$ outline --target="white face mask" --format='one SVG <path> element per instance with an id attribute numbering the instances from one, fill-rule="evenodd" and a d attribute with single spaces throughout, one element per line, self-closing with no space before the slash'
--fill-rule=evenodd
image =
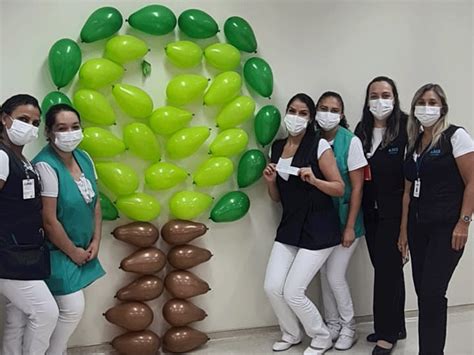
<path id="1" fill-rule="evenodd" d="M 441 115 L 441 108 L 437 106 L 415 106 L 414 114 L 415 116 L 420 122 L 424 127 L 430 127 L 432 126 L 437 122 Z"/>
<path id="2" fill-rule="evenodd" d="M 341 115 L 338 113 L 334 113 L 327 111 L 318 111 L 316 115 L 316 118 L 317 122 L 321 128 L 325 131 L 329 131 L 333 129 L 339 124 L 341 119 Z"/>
<path id="3" fill-rule="evenodd" d="M 296 136 L 302 133 L 306 128 L 308 124 L 308 120 L 305 118 L 301 117 L 297 115 L 289 114 L 287 114 L 284 119 L 284 122 L 287 129 L 290 135 L 295 136 Z"/>
<path id="4" fill-rule="evenodd" d="M 83 136 L 82 130 L 73 130 L 75 131 L 59 132 L 55 132 L 55 140 L 54 142 L 57 148 L 64 152 L 71 152 L 82 142 Z"/>
<path id="5" fill-rule="evenodd" d="M 373 100 L 369 100 L 369 109 L 370 111 L 376 119 L 380 120 L 384 120 L 385 119 L 392 113 L 393 109 L 393 99 L 375 99 Z"/>
<path id="6" fill-rule="evenodd" d="M 6 129 L 8 137 L 13 144 L 17 146 L 23 146 L 33 141 L 38 138 L 38 128 L 32 125 L 13 118 L 9 116 L 12 121 L 12 126 Z"/>

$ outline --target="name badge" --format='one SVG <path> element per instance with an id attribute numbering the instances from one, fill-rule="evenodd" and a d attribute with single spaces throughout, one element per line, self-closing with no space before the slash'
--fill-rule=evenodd
<path id="1" fill-rule="evenodd" d="M 414 190 L 413 195 L 415 198 L 419 198 L 420 194 L 421 186 L 421 181 L 420 179 L 416 179 L 414 183 Z"/>
<path id="2" fill-rule="evenodd" d="M 35 186 L 34 179 L 25 179 L 21 182 L 23 182 L 23 198 L 24 200 L 28 199 L 32 199 L 35 198 Z"/>

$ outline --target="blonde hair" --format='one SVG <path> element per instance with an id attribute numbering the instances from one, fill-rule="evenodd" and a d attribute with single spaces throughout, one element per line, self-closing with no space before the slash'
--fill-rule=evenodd
<path id="1" fill-rule="evenodd" d="M 439 84 L 428 83 L 417 90 L 412 100 L 408 122 L 407 128 L 408 134 L 408 151 L 415 149 L 416 140 L 421 132 L 421 128 L 422 126 L 414 114 L 416 104 L 420 98 L 428 91 L 433 91 L 440 99 L 442 104 L 440 117 L 433 127 L 433 138 L 429 148 L 434 147 L 438 142 L 443 132 L 450 126 L 447 117 L 448 109 L 447 98 L 445 93 Z"/>

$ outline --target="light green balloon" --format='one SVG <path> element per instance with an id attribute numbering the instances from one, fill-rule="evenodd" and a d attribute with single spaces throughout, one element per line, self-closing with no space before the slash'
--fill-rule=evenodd
<path id="1" fill-rule="evenodd" d="M 173 134 L 169 139 L 166 144 L 166 149 L 170 157 L 174 159 L 180 159 L 185 158 L 190 156 L 197 151 L 202 144 L 207 140 L 210 135 L 210 128 L 201 126 L 199 127 L 195 127 L 185 128 Z"/>
<path id="2" fill-rule="evenodd" d="M 209 46 L 205 49 L 204 53 L 207 63 L 219 70 L 227 71 L 236 69 L 240 65 L 241 55 L 239 50 L 233 46 L 229 44 L 225 43 L 217 43 Z"/>
<path id="3" fill-rule="evenodd" d="M 183 169 L 173 164 L 165 162 L 160 162 L 150 166 L 145 172 L 145 181 L 148 187 L 154 190 L 165 190 L 173 187 L 185 181 L 188 177 L 188 173 Z"/>
<path id="4" fill-rule="evenodd" d="M 228 71 L 220 74 L 213 80 L 211 84 L 204 97 L 204 103 L 207 105 L 212 105 L 223 104 L 228 102 L 235 98 L 240 92 L 242 84 L 242 80 L 240 75 L 233 71 Z"/>
<path id="5" fill-rule="evenodd" d="M 167 56 L 171 63 L 180 68 L 191 68 L 196 66 L 200 64 L 202 59 L 203 53 L 202 49 L 195 43 L 190 41 L 179 41 L 170 43 L 165 47 L 165 51 Z"/>
<path id="6" fill-rule="evenodd" d="M 210 153 L 215 156 L 224 156 L 228 157 L 233 156 L 239 154 L 245 150 L 247 146 L 249 138 L 247 133 L 243 129 L 237 128 L 231 128 L 224 131 L 218 134 L 210 146 Z"/>
<path id="7" fill-rule="evenodd" d="M 154 132 L 161 135 L 170 135 L 183 128 L 190 122 L 193 116 L 191 112 L 171 106 L 165 106 L 157 109 L 151 115 L 149 123 Z"/>
<path id="8" fill-rule="evenodd" d="M 175 77 L 168 83 L 166 91 L 167 97 L 170 103 L 178 105 L 184 105 L 189 103 L 203 96 L 208 84 L 208 79 L 203 76 L 199 75 L 191 74 L 183 74 Z"/>
<path id="9" fill-rule="evenodd" d="M 92 89 L 98 89 L 112 84 L 117 81 L 123 76 L 124 68 L 120 65 L 108 59 L 102 58 L 95 58 L 87 61 L 82 65 L 79 71 L 79 76 L 80 82 L 84 87 Z"/>
<path id="10" fill-rule="evenodd" d="M 133 220 L 146 222 L 151 221 L 155 219 L 159 216 L 161 208 L 159 203 L 154 197 L 144 193 L 137 192 L 126 196 L 118 197 L 116 204 L 118 208 L 124 215 Z"/>
<path id="11" fill-rule="evenodd" d="M 173 216 L 179 219 L 188 220 L 194 219 L 200 215 L 205 211 L 211 207 L 213 200 L 210 195 L 194 191 L 188 191 L 184 190 L 174 194 L 171 198 L 169 202 L 169 207 L 171 212 Z"/>
<path id="12" fill-rule="evenodd" d="M 120 35 L 114 37 L 107 41 L 105 48 L 105 57 L 115 62 L 120 64 L 124 64 L 132 61 L 137 60 L 143 57 L 148 53 L 149 49 L 146 43 L 142 40 L 136 37 L 129 35 Z"/>
<path id="13" fill-rule="evenodd" d="M 127 195 L 135 192 L 139 185 L 139 179 L 137 173 L 129 166 L 123 163 L 111 162 L 97 162 L 95 165 L 99 180 L 113 193 L 118 196 Z"/>
<path id="14" fill-rule="evenodd" d="M 156 137 L 151 129 L 146 125 L 142 123 L 131 123 L 124 127 L 123 132 L 123 139 L 126 147 L 129 148 L 132 153 L 142 159 L 149 161 L 159 161 L 161 158 L 161 149 Z"/>
<path id="15" fill-rule="evenodd" d="M 122 141 L 109 131 L 99 127 L 86 127 L 83 132 L 84 137 L 79 147 L 86 151 L 94 158 L 106 158 L 115 156 L 124 152 L 125 150 L 125 145 Z"/>
<path id="16" fill-rule="evenodd" d="M 221 184 L 225 182 L 232 176 L 233 170 L 233 163 L 229 158 L 225 157 L 213 157 L 206 160 L 196 171 L 193 176 L 195 184 L 199 187 L 206 187 L 213 186 Z"/>
<path id="17" fill-rule="evenodd" d="M 241 124 L 253 116 L 256 106 L 255 102 L 251 97 L 247 96 L 240 96 L 235 99 L 226 105 L 221 111 L 216 118 L 217 126 L 221 129 L 226 129 L 237 126 Z"/>
<path id="18" fill-rule="evenodd" d="M 153 110 L 153 101 L 151 97 L 143 90 L 135 86 L 126 84 L 115 84 L 113 86 L 112 93 L 115 99 L 122 110 L 128 115 L 134 118 L 140 119 L 149 117 Z"/>
<path id="19" fill-rule="evenodd" d="M 87 89 L 80 89 L 74 94 L 73 98 L 74 106 L 78 111 L 83 119 L 96 124 L 109 126 L 114 124 L 116 120 L 115 113 L 104 95 L 96 91 Z"/>

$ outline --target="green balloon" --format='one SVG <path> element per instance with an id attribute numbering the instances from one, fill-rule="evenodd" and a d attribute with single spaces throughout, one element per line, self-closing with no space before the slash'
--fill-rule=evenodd
<path id="1" fill-rule="evenodd" d="M 171 136 L 168 140 L 166 144 L 166 149 L 170 158 L 175 159 L 181 159 L 189 157 L 197 151 L 203 143 L 207 140 L 210 135 L 210 130 L 208 127 L 200 126 L 196 126 L 194 127 L 184 128 L 178 131 Z"/>
<path id="2" fill-rule="evenodd" d="M 271 68 L 267 62 L 260 58 L 254 57 L 247 60 L 244 66 L 244 76 L 246 81 L 252 89 L 253 89 L 260 95 L 264 97 L 270 98 L 273 91 L 273 76 Z"/>
<path id="3" fill-rule="evenodd" d="M 267 163 L 264 154 L 260 150 L 254 149 L 246 152 L 239 161 L 237 179 L 239 188 L 243 188 L 251 185 L 255 182 L 262 176 L 264 170 Z"/>
<path id="4" fill-rule="evenodd" d="M 183 169 L 173 164 L 165 162 L 159 162 L 148 167 L 145 172 L 145 180 L 146 184 L 150 189 L 157 190 L 165 190 L 173 187 L 185 181 L 188 177 L 188 173 Z"/>
<path id="5" fill-rule="evenodd" d="M 125 145 L 122 140 L 121 140 L 109 131 L 99 127 L 88 127 L 83 130 L 84 138 L 80 144 L 80 148 L 84 150 L 90 154 L 94 158 L 107 158 L 115 156 L 124 152 L 125 150 Z"/>
<path id="6" fill-rule="evenodd" d="M 122 196 L 117 199 L 117 206 L 122 213 L 132 220 L 148 222 L 153 220 L 159 216 L 161 210 L 161 206 L 155 197 L 149 195 L 144 193 L 137 192 L 126 196 Z"/>
<path id="7" fill-rule="evenodd" d="M 279 111 L 274 105 L 268 105 L 261 108 L 257 114 L 255 118 L 254 125 L 256 138 L 259 143 L 263 146 L 265 146 L 272 142 L 276 135 L 279 129 L 281 122 L 281 115 Z"/>
<path id="8" fill-rule="evenodd" d="M 151 161 L 159 161 L 161 158 L 161 149 L 158 141 L 155 135 L 151 129 L 143 123 L 137 122 L 126 125 L 123 129 L 123 140 L 127 148 L 135 155 L 144 160 Z"/>
<path id="9" fill-rule="evenodd" d="M 227 181 L 231 176 L 233 172 L 233 163 L 229 158 L 225 157 L 211 157 L 202 164 L 199 167 L 193 175 L 194 183 L 199 187 L 206 187 L 218 185 L 223 183 Z"/>
<path id="10" fill-rule="evenodd" d="M 66 104 L 72 107 L 72 103 L 68 97 L 64 94 L 58 91 L 52 91 L 45 96 L 41 104 L 41 110 L 44 117 L 48 111 L 50 107 L 59 104 Z"/>
<path id="11" fill-rule="evenodd" d="M 123 163 L 111 162 L 99 162 L 95 164 L 100 182 L 104 184 L 109 190 L 117 196 L 128 195 L 133 193 L 139 186 L 139 178 L 137 173 L 129 166 Z"/>
<path id="12" fill-rule="evenodd" d="M 132 14 L 127 20 L 131 27 L 146 33 L 153 35 L 164 35 L 173 31 L 176 25 L 177 20 L 175 15 L 168 7 L 154 4 L 146 6 Z"/>
<path id="13" fill-rule="evenodd" d="M 226 194 L 221 198 L 213 208 L 211 212 L 210 219 L 216 222 L 229 222 L 237 220 L 243 217 L 248 211 L 250 207 L 250 201 L 248 196 L 244 192 L 238 191 L 234 191 Z"/>
<path id="14" fill-rule="evenodd" d="M 209 38 L 215 36 L 219 30 L 218 25 L 214 19 L 204 11 L 196 9 L 190 9 L 185 11 L 178 17 L 178 25 L 181 31 L 182 31 L 187 35 L 192 38 L 201 39 Z"/>
<path id="15" fill-rule="evenodd" d="M 102 220 L 106 220 L 110 221 L 115 220 L 119 218 L 118 210 L 115 206 L 107 196 L 101 192 L 99 193 L 100 199 L 100 203 L 102 215 Z"/>
<path id="16" fill-rule="evenodd" d="M 49 52 L 48 59 L 49 70 L 53 82 L 57 87 L 59 89 L 69 84 L 79 70 L 81 64 L 82 58 L 81 50 L 76 42 L 70 39 L 61 39 L 54 43 Z"/>
<path id="17" fill-rule="evenodd" d="M 224 32 L 228 42 L 240 50 L 244 51 L 249 53 L 256 52 L 257 46 L 257 42 L 252 28 L 247 21 L 240 17 L 235 16 L 227 19 L 224 25 Z"/>
<path id="18" fill-rule="evenodd" d="M 188 220 L 192 220 L 200 215 L 212 205 L 213 198 L 209 195 L 195 191 L 188 191 L 184 190 L 174 194 L 169 201 L 169 207 L 171 214 L 175 217 L 179 219 Z"/>
<path id="19" fill-rule="evenodd" d="M 82 42 L 89 43 L 110 37 L 111 36 L 119 31 L 123 23 L 123 19 L 121 14 L 115 7 L 103 7 L 94 11 L 89 17 L 81 30 L 80 37 Z"/>

